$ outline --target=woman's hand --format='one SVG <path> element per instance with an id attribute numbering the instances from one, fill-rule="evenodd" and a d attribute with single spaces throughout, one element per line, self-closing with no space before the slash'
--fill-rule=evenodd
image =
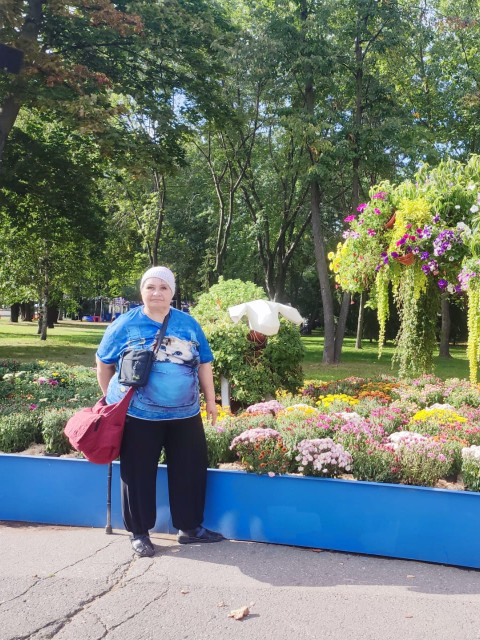
<path id="1" fill-rule="evenodd" d="M 218 413 L 217 404 L 216 406 L 215 400 L 208 402 L 207 400 L 206 405 L 206 409 L 207 419 L 211 420 L 212 425 L 215 425 L 217 419 Z"/>
<path id="2" fill-rule="evenodd" d="M 218 411 L 215 401 L 215 395 L 213 379 L 213 373 L 211 363 L 204 363 L 199 365 L 198 372 L 200 387 L 204 395 L 206 403 L 206 411 L 207 417 L 211 422 L 213 426 L 216 423 Z"/>

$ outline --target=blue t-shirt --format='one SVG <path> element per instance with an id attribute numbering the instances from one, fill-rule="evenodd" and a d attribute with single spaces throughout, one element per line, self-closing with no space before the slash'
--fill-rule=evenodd
<path id="1" fill-rule="evenodd" d="M 203 331 L 197 321 L 189 315 L 171 307 L 166 334 L 155 357 L 147 385 L 138 389 L 134 394 L 129 407 L 128 414 L 135 417 L 152 420 L 187 418 L 195 415 L 200 411 L 199 396 L 198 365 L 213 361 L 213 355 Z M 97 356 L 104 363 L 117 365 L 117 369 L 109 384 L 106 399 L 108 404 L 120 401 L 129 388 L 118 383 L 118 362 L 123 351 L 128 348 L 141 349 L 150 349 L 162 324 L 154 321 L 145 314 L 143 306 L 139 306 L 120 316 L 108 327 L 97 350 Z"/>

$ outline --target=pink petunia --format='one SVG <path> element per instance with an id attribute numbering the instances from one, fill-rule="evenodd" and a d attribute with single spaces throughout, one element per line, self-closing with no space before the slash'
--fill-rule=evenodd
<path id="1" fill-rule="evenodd" d="M 349 215 L 351 216 L 347 216 L 344 220 L 346 222 L 350 222 L 354 220 L 355 220 L 355 215 Z"/>

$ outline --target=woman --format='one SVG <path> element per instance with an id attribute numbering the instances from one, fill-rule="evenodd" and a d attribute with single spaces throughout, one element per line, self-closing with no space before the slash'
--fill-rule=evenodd
<path id="1" fill-rule="evenodd" d="M 211 363 L 213 356 L 201 327 L 190 315 L 170 307 L 175 291 L 175 277 L 168 268 L 161 266 L 147 270 L 141 280 L 140 290 L 143 304 L 120 316 L 107 329 L 96 353 L 98 381 L 108 405 L 121 399 L 128 389 L 118 383 L 118 361 L 126 348 L 150 349 L 154 343 L 155 337 L 166 320 L 167 326 L 165 337 L 156 353 L 147 385 L 135 391 L 128 411 L 120 456 L 122 510 L 125 527 L 130 533 L 132 547 L 138 556 L 154 556 L 154 548 L 149 537 L 149 530 L 153 528 L 156 520 L 156 477 L 159 457 L 164 447 L 166 455 L 170 505 L 173 525 L 179 530 L 178 542 L 182 544 L 198 542 L 216 542 L 223 539 L 222 535 L 202 527 L 205 498 L 207 459 L 206 441 L 200 414 L 199 385 L 205 397 L 207 417 L 215 424 L 217 415 Z"/>

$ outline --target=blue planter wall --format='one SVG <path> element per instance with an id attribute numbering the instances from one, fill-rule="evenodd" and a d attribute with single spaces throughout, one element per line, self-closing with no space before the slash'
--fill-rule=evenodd
<path id="1" fill-rule="evenodd" d="M 480 568 L 480 497 L 478 493 L 340 480 L 283 476 L 271 478 L 237 471 L 209 470 L 205 522 L 207 527 L 219 530 L 227 537 L 233 539 L 275 543 L 412 559 Z M 0 455 L 0 520 L 11 520 L 84 526 L 104 527 L 106 519 L 107 466 L 94 465 L 84 460 L 10 455 Z M 158 514 L 155 531 L 173 533 L 169 510 L 165 467 L 160 466 L 157 483 Z M 119 488 L 119 464 L 114 462 L 112 486 L 112 527 L 122 529 Z"/>

